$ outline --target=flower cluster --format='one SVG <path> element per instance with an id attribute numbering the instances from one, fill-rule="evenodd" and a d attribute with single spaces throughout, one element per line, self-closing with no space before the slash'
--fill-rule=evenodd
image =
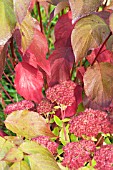
<path id="1" fill-rule="evenodd" d="M 39 104 L 38 104 L 37 108 L 37 112 L 40 114 L 45 114 L 52 111 L 53 105 L 48 99 L 44 98 L 44 100 L 43 98 Z"/>
<path id="2" fill-rule="evenodd" d="M 54 155 L 58 154 L 57 153 L 58 144 L 55 142 L 50 141 L 50 138 L 47 136 L 40 136 L 31 140 L 35 141 L 45 147 Z"/>
<path id="3" fill-rule="evenodd" d="M 95 160 L 96 161 L 96 165 L 95 168 L 97 168 L 99 170 L 113 170 L 113 145 L 105 145 L 103 146 L 99 149 L 95 151 L 94 161 Z"/>
<path id="4" fill-rule="evenodd" d="M 75 100 L 74 94 L 74 90 L 76 86 L 76 84 L 74 82 L 70 81 L 66 81 L 64 82 L 63 82 L 47 89 L 46 93 L 46 97 L 50 100 L 51 100 L 52 103 L 56 102 L 58 105 L 61 104 L 65 105 L 66 106 L 70 106 Z"/>
<path id="5" fill-rule="evenodd" d="M 107 114 L 107 113 L 97 110 L 87 109 L 85 111 L 80 113 L 79 115 L 75 117 L 69 122 L 70 124 L 70 132 L 75 134 L 76 136 L 81 137 L 83 136 L 81 135 L 84 135 L 92 137 L 94 136 L 95 138 L 98 134 L 98 133 L 102 132 L 106 134 L 109 133 L 113 133 L 113 124 L 112 124 L 110 119 Z"/>
<path id="6" fill-rule="evenodd" d="M 13 112 L 14 111 L 27 109 L 32 110 L 34 109 L 34 103 L 31 101 L 26 100 L 22 100 L 22 101 L 14 103 L 15 104 L 10 104 L 4 109 L 4 113 L 7 114 L 9 114 Z"/>
<path id="7" fill-rule="evenodd" d="M 63 148 L 64 152 L 64 158 L 62 164 L 63 166 L 67 166 L 70 170 L 74 170 L 84 166 L 85 163 L 90 161 L 91 159 L 91 153 L 94 152 L 96 147 L 93 141 L 82 140 L 78 142 L 73 142 L 69 143 Z"/>

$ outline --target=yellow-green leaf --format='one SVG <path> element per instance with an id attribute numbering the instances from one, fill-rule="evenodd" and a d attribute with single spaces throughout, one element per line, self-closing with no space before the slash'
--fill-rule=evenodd
<path id="1" fill-rule="evenodd" d="M 109 27 L 108 26 L 101 18 L 96 15 L 90 15 L 90 16 L 80 19 L 75 25 L 74 29 L 73 29 L 71 37 L 72 47 L 74 52 L 75 58 L 76 63 L 82 59 L 86 56 L 87 56 L 87 52 L 91 49 L 93 49 L 97 47 L 104 42 L 104 41 L 108 36 L 110 33 Z"/>
<path id="2" fill-rule="evenodd" d="M 22 110 L 20 111 L 16 111 L 14 112 L 9 115 L 8 116 L 5 121 L 5 124 L 7 128 L 8 129 L 17 134 L 24 137 L 28 138 L 32 138 L 43 135 L 43 136 L 47 136 L 54 137 L 54 136 L 51 131 L 47 123 L 46 124 L 46 120 L 43 117 L 38 114 L 38 113 L 26 110 Z"/>
<path id="3" fill-rule="evenodd" d="M 27 50 L 31 43 L 34 37 L 34 33 L 35 23 L 29 12 L 28 12 L 26 16 L 22 22 L 21 24 L 17 24 L 18 27 L 20 31 L 21 36 L 21 43 L 20 47 L 23 52 L 25 52 Z M 17 39 L 17 45 L 19 40 L 20 41 L 20 40 Z M 20 42 L 18 43 L 20 44 Z"/>
<path id="4" fill-rule="evenodd" d="M 2 143 L 2 147 L 0 149 L 0 160 L 2 160 L 6 155 L 13 146 L 14 148 L 14 144 L 8 141 L 4 141 L 6 142 Z"/>
<path id="5" fill-rule="evenodd" d="M 13 30 L 15 27 L 16 23 L 16 19 L 13 8 L 13 0 L 0 0 L 0 45 L 4 45 L 12 35 Z"/>
<path id="6" fill-rule="evenodd" d="M 9 170 L 9 168 L 8 164 L 4 161 L 0 161 L 0 170 Z"/>
<path id="7" fill-rule="evenodd" d="M 30 168 L 26 162 L 24 161 L 20 161 L 22 162 L 17 162 L 12 165 L 9 169 L 10 170 L 30 170 Z"/>
<path id="8" fill-rule="evenodd" d="M 23 152 L 17 148 L 16 147 L 12 147 L 14 148 L 11 148 L 7 154 L 5 156 L 3 160 L 5 161 L 12 162 L 20 162 L 23 158 Z"/>
<path id="9" fill-rule="evenodd" d="M 31 170 L 60 170 L 60 169 L 57 164 L 53 156 L 48 150 L 37 143 L 33 141 L 28 141 L 24 142 L 23 144 L 21 144 L 19 149 L 26 154 L 30 155 L 28 156 L 26 156 L 26 158 L 29 163 Z"/>

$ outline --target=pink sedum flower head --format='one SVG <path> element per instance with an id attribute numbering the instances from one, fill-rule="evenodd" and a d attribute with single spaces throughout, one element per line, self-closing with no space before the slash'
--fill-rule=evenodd
<path id="1" fill-rule="evenodd" d="M 40 136 L 31 140 L 35 141 L 45 147 L 54 155 L 58 154 L 57 153 L 58 144 L 56 142 L 52 142 L 48 136 Z"/>
<path id="2" fill-rule="evenodd" d="M 42 99 L 40 103 L 38 104 L 37 108 L 37 112 L 40 114 L 45 114 L 52 111 L 53 105 L 51 102 L 50 100 L 49 102 L 49 100 L 45 98 L 46 99 Z"/>
<path id="3" fill-rule="evenodd" d="M 102 132 L 106 134 L 109 133 L 113 133 L 113 125 L 110 118 L 108 117 L 107 113 L 97 110 L 87 109 L 85 111 L 80 113 L 79 115 L 75 117 L 69 122 L 70 124 L 70 129 L 69 127 L 70 132 L 75 134 L 75 136 L 82 137 L 82 135 L 85 135 L 91 137 L 95 137 L 99 134 L 98 133 Z"/>
<path id="4" fill-rule="evenodd" d="M 78 142 L 73 142 L 69 143 L 63 148 L 64 152 L 64 158 L 62 164 L 64 166 L 65 166 L 69 168 L 69 170 L 75 170 L 79 169 L 79 168 L 84 166 L 85 163 L 90 161 L 91 159 L 91 152 L 94 152 L 96 148 L 96 147 L 93 141 L 87 140 L 82 140 Z"/>
<path id="5" fill-rule="evenodd" d="M 66 81 L 64 82 L 63 82 L 47 89 L 46 93 L 46 97 L 50 100 L 51 100 L 52 103 L 56 102 L 58 105 L 61 104 L 66 105 L 64 106 L 68 106 L 72 105 L 72 104 L 75 100 L 74 94 L 74 90 L 76 86 L 76 84 L 74 82 L 70 81 Z"/>
<path id="6" fill-rule="evenodd" d="M 98 170 L 113 170 L 113 145 L 112 144 L 110 145 L 105 145 L 100 148 L 101 149 L 96 150 L 94 158 L 95 162 L 96 160 L 96 164 L 95 168 Z"/>
<path id="7" fill-rule="evenodd" d="M 10 104 L 5 108 L 4 112 L 5 114 L 9 114 L 13 112 L 14 111 L 27 109 L 31 110 L 34 109 L 34 103 L 31 101 L 26 100 L 22 100 L 22 101 L 14 103 L 15 104 Z"/>

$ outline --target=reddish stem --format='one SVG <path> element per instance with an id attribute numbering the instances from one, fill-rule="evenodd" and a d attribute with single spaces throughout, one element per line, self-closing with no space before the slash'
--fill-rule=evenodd
<path id="1" fill-rule="evenodd" d="M 10 47 L 13 60 L 13 66 L 15 66 L 16 65 L 15 60 L 14 45 L 13 44 L 13 37 L 11 37 L 11 40 Z"/>
<path id="2" fill-rule="evenodd" d="M 14 73 L 7 60 L 6 59 L 6 64 L 11 72 L 13 75 Z"/>
<path id="3" fill-rule="evenodd" d="M 40 4 L 41 3 L 37 2 L 37 7 L 40 20 L 41 33 L 42 32 L 43 34 L 43 29 L 42 18 L 40 8 Z"/>
<path id="4" fill-rule="evenodd" d="M 94 64 L 102 50 L 104 46 L 112 34 L 112 32 L 110 32 L 110 33 L 101 46 L 92 64 L 93 65 Z"/>
<path id="5" fill-rule="evenodd" d="M 66 128 L 64 122 L 63 123 L 63 128 L 65 140 L 65 141 L 69 140 L 67 139 Z M 65 117 L 65 110 L 62 110 L 61 108 L 61 111 L 62 121 Z"/>
<path id="6" fill-rule="evenodd" d="M 15 88 L 13 84 L 6 74 L 5 73 L 4 71 L 3 74 L 12 86 Z"/>
<path id="7" fill-rule="evenodd" d="M 14 68 L 14 65 L 12 59 L 9 54 L 7 55 L 10 61 L 10 62 Z"/>
<path id="8" fill-rule="evenodd" d="M 13 104 L 14 102 L 14 101 L 10 96 L 3 86 L 2 85 L 1 83 L 0 85 L 1 87 L 4 92 L 8 97 L 11 101 Z"/>

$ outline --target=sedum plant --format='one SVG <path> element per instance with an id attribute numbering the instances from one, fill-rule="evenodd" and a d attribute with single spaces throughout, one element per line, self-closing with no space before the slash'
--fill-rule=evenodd
<path id="1" fill-rule="evenodd" d="M 23 61 L 14 64 L 15 68 L 15 75 L 14 86 L 18 94 L 24 98 L 24 100 L 7 105 L 4 111 L 5 117 L 4 126 L 11 133 L 5 134 L 3 130 L 0 131 L 0 168 L 4 170 L 22 169 L 23 170 L 52 170 L 78 170 L 82 169 L 97 170 L 113 170 L 113 91 L 113 5 L 113 1 L 104 0 L 65 0 L 61 1 L 55 0 L 44 1 L 38 0 L 14 0 L 0 0 L 0 77 L 1 79 L 7 56 L 11 56 L 14 63 L 16 56 L 15 50 L 16 48 Z M 43 22 L 43 12 L 41 6 L 42 4 L 47 16 L 46 27 Z M 54 35 L 51 43 L 49 36 L 53 37 L 51 32 L 54 28 Z M 52 21 L 55 17 L 55 22 L 53 25 Z M 48 11 L 52 10 L 49 17 Z"/>

